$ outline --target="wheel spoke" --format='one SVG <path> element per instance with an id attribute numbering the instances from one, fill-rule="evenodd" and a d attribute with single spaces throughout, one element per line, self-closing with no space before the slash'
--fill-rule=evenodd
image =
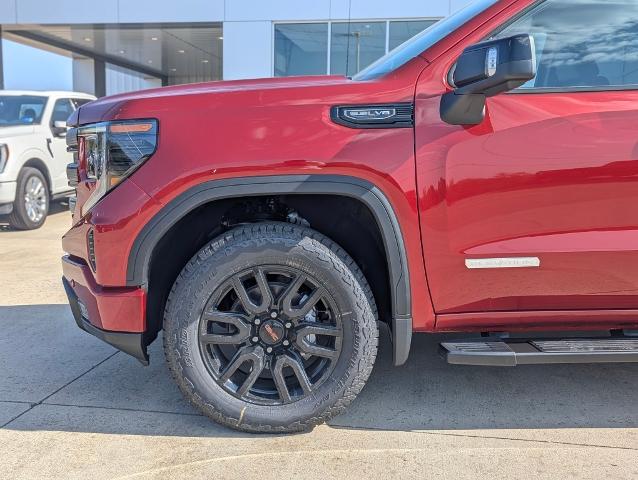
<path id="1" fill-rule="evenodd" d="M 258 268 L 253 271 L 261 296 L 261 300 L 259 304 L 256 304 L 249 296 L 240 278 L 235 277 L 233 280 L 233 287 L 239 298 L 244 309 L 251 315 L 257 315 L 267 312 L 273 304 L 273 296 L 264 272 L 262 269 Z"/>
<path id="2" fill-rule="evenodd" d="M 338 355 L 338 351 L 333 348 L 319 345 L 309 342 L 307 338 L 308 335 L 314 335 L 338 337 L 341 335 L 341 330 L 333 326 L 318 324 L 313 324 L 305 322 L 296 332 L 296 338 L 295 343 L 298 349 L 303 353 L 316 356 L 332 359 L 336 358 Z"/>
<path id="3" fill-rule="evenodd" d="M 251 362 L 251 371 L 239 387 L 237 393 L 242 396 L 248 392 L 255 382 L 263 370 L 264 366 L 264 354 L 263 349 L 259 346 L 250 347 L 246 346 L 238 350 L 228 365 L 224 370 L 220 378 L 220 382 L 224 383 L 230 379 L 233 375 L 244 363 Z"/>
<path id="4" fill-rule="evenodd" d="M 236 313 L 213 311 L 204 312 L 202 317 L 200 337 L 203 342 L 211 344 L 237 344 L 245 342 L 250 337 L 250 329 L 246 317 Z M 229 333 L 214 334 L 208 333 L 208 322 L 231 325 L 237 329 L 236 333 L 227 334 Z"/>
<path id="5" fill-rule="evenodd" d="M 265 364 L 264 357 L 264 353 L 260 346 L 255 348 L 251 356 L 253 360 L 250 374 L 246 378 L 238 390 L 237 393 L 242 396 L 248 393 L 250 389 L 261 374 L 264 368 Z"/>
<path id="6" fill-rule="evenodd" d="M 273 378 L 281 399 L 285 402 L 290 401 L 291 397 L 287 387 L 283 373 L 283 369 L 286 367 L 290 367 L 294 373 L 305 395 L 311 394 L 312 387 L 309 379 L 307 375 L 302 362 L 296 357 L 288 355 L 283 355 L 278 357 L 273 368 Z"/>
<path id="7" fill-rule="evenodd" d="M 302 339 L 297 341 L 297 346 L 300 352 L 310 355 L 331 359 L 335 359 L 338 355 L 337 350 L 329 347 L 325 347 L 313 344 L 304 339 Z"/>
<path id="8" fill-rule="evenodd" d="M 325 293 L 322 288 L 318 288 L 313 291 L 310 296 L 305 299 L 301 305 L 295 306 L 293 308 L 292 301 L 297 295 L 300 288 L 306 280 L 306 276 L 302 275 L 298 275 L 291 283 L 281 297 L 280 302 L 280 307 L 283 313 L 290 318 L 301 318 L 306 316 L 322 297 Z"/>
<path id="9" fill-rule="evenodd" d="M 308 377 L 301 361 L 297 358 L 289 357 L 289 365 L 292 369 L 296 376 L 305 395 L 311 394 L 311 386 L 310 381 Z"/>
<path id="10" fill-rule="evenodd" d="M 297 330 L 297 335 L 305 336 L 310 335 L 319 335 L 332 336 L 336 337 L 341 335 L 341 329 L 334 326 L 318 323 L 304 322 L 299 325 L 299 327 Z"/>
<path id="11" fill-rule="evenodd" d="M 277 359 L 274 364 L 272 368 L 272 374 L 275 385 L 280 397 L 283 402 L 289 402 L 291 398 L 283 373 L 283 369 L 285 365 L 285 358 L 287 357 L 282 356 Z"/>
<path id="12" fill-rule="evenodd" d="M 282 311 L 287 314 L 291 310 L 292 306 L 292 302 L 294 298 L 297 294 L 299 289 L 306 279 L 304 275 L 299 274 L 294 277 L 279 298 L 279 306 Z"/>

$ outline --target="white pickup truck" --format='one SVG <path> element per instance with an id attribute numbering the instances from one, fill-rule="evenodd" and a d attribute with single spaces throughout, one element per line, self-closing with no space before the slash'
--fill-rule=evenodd
<path id="1" fill-rule="evenodd" d="M 70 195 L 73 191 L 68 185 L 65 166 L 72 162 L 72 155 L 66 151 L 66 120 L 79 106 L 96 98 L 83 93 L 67 92 L 13 91 L 0 90 L 0 215 L 8 217 L 9 222 L 14 228 L 26 230 L 38 228 L 43 224 L 48 213 L 50 201 Z"/>

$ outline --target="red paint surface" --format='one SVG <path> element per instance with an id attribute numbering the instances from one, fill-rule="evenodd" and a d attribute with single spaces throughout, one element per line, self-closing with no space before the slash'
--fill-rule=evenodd
<path id="1" fill-rule="evenodd" d="M 504 0 L 398 70 L 376 81 L 355 82 L 342 77 L 307 77 L 207 83 L 133 93 L 103 99 L 81 109 L 79 124 L 118 119 L 153 118 L 159 119 L 159 147 L 153 157 L 83 217 L 76 215 L 75 225 L 64 238 L 64 250 L 79 258 L 86 258 L 86 233 L 94 228 L 98 265 L 95 285 L 118 288 L 125 284 L 128 255 L 134 238 L 161 207 L 187 189 L 205 181 L 235 177 L 294 174 L 339 174 L 362 178 L 376 185 L 389 199 L 399 219 L 409 261 L 414 329 L 418 331 L 479 329 L 489 325 L 501 329 L 626 327 L 638 305 L 638 255 L 635 249 L 638 227 L 638 214 L 632 206 L 638 194 L 638 138 L 635 134 L 637 91 L 557 94 L 508 94 L 489 99 L 486 121 L 470 128 L 444 124 L 439 117 L 440 96 L 449 90 L 445 78 L 462 49 L 480 40 L 513 15 L 530 4 L 532 0 Z M 410 102 L 415 101 L 416 129 L 353 130 L 333 123 L 329 115 L 331 105 Z M 539 269 L 466 270 L 464 259 L 515 255 L 538 256 L 542 261 Z M 85 181 L 78 189 L 78 209 L 89 195 L 93 185 Z M 135 332 L 125 322 L 120 329 Z M 597 311 L 613 309 L 608 316 Z"/>
<path id="2" fill-rule="evenodd" d="M 91 323 L 102 330 L 132 332 L 144 332 L 146 328 L 146 294 L 142 288 L 105 288 L 95 283 L 93 276 L 88 266 L 65 256 L 62 261 L 63 267 L 63 273 L 80 300 L 87 308 Z"/>

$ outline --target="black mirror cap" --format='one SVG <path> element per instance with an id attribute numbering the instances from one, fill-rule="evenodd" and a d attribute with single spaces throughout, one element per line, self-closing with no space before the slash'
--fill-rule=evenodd
<path id="1" fill-rule="evenodd" d="M 536 76 L 536 65 L 534 41 L 531 35 L 524 34 L 500 39 L 486 41 L 468 47 L 459 57 L 452 76 L 455 89 L 443 95 L 441 102 L 441 117 L 445 122 L 456 125 L 471 125 L 480 123 L 484 117 L 485 98 L 517 88 Z"/>
<path id="2" fill-rule="evenodd" d="M 486 97 L 482 94 L 468 94 L 458 95 L 453 91 L 442 96 L 440 107 L 440 115 L 442 120 L 451 125 L 475 125 L 479 124 L 484 120 L 485 114 L 485 104 Z"/>
<path id="3" fill-rule="evenodd" d="M 534 78 L 536 74 L 535 50 L 533 37 L 528 34 L 520 34 L 515 36 L 478 43 L 467 48 L 461 55 L 456 64 L 452 79 L 457 90 L 463 90 L 458 93 L 483 93 L 488 97 L 517 87 Z"/>
<path id="4" fill-rule="evenodd" d="M 50 128 L 54 136 L 60 138 L 65 138 L 67 133 L 67 129 L 66 128 L 56 127 L 55 126 Z"/>

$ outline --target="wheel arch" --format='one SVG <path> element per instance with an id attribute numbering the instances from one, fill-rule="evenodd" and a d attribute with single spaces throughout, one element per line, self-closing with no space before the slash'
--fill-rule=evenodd
<path id="1" fill-rule="evenodd" d="M 37 157 L 31 157 L 21 165 L 19 174 L 24 168 L 29 167 L 37 169 L 44 177 L 48 187 L 49 191 L 49 196 L 51 196 L 53 188 L 49 170 L 44 161 Z"/>
<path id="2" fill-rule="evenodd" d="M 348 197 L 365 205 L 376 221 L 383 243 L 389 280 L 394 365 L 401 365 L 406 361 L 410 348 L 412 329 L 410 280 L 406 250 L 399 222 L 390 202 L 380 189 L 368 181 L 353 177 L 337 175 L 285 175 L 274 176 L 246 177 L 211 181 L 200 184 L 185 191 L 166 204 L 144 227 L 135 239 L 129 253 L 126 283 L 130 286 L 148 286 L 150 269 L 153 259 L 153 251 L 163 238 L 181 219 L 201 206 L 221 200 L 267 196 L 323 195 Z"/>

